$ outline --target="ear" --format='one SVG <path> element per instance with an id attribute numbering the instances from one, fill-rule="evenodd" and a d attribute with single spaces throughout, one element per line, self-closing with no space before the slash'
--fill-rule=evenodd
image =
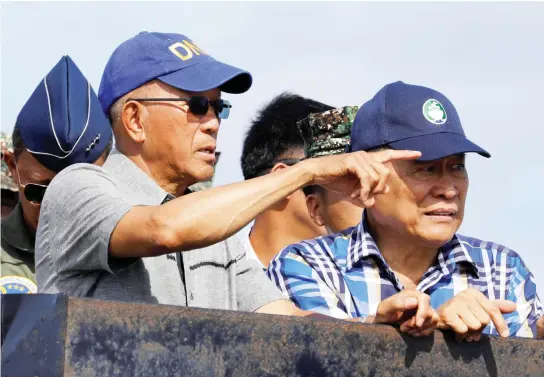
<path id="1" fill-rule="evenodd" d="M 289 167 L 289 166 L 283 163 L 276 163 L 272 168 L 270 172 L 270 173 L 274 173 L 278 171 L 280 171 L 284 169 Z M 289 195 L 284 199 L 289 200 L 291 199 L 291 198 L 292 193 L 291 195 Z"/>
<path id="2" fill-rule="evenodd" d="M 19 185 L 20 184 L 18 174 L 17 175 L 15 156 L 12 152 L 6 149 L 2 150 L 2 157 L 6 164 L 10 172 L 11 177 L 15 184 Z"/>
<path id="3" fill-rule="evenodd" d="M 313 193 L 306 197 L 306 205 L 311 219 L 316 225 L 320 226 L 324 226 L 325 224 L 324 218 L 321 214 L 322 204 L 318 194 Z"/>
<path id="4" fill-rule="evenodd" d="M 272 167 L 271 172 L 272 173 L 283 170 L 284 169 L 289 167 L 289 166 L 283 163 L 277 163 Z"/>
<path id="5" fill-rule="evenodd" d="M 122 126 L 125 131 L 134 142 L 139 143 L 143 143 L 146 138 L 144 125 L 145 123 L 145 119 L 148 115 L 148 111 L 146 107 L 136 101 L 127 101 L 123 106 L 121 114 L 121 120 Z"/>

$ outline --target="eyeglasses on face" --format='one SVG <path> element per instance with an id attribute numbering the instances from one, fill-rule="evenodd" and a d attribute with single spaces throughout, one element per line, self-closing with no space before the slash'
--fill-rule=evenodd
<path id="1" fill-rule="evenodd" d="M 34 205 L 41 205 L 42 202 L 47 189 L 48 185 L 44 184 L 32 183 L 28 183 L 20 184 L 21 180 L 19 171 L 17 163 L 15 161 L 15 165 L 18 178 L 19 186 L 23 189 L 23 193 L 27 201 Z M 4 157 L 2 153 L 2 160 Z"/>
<path id="2" fill-rule="evenodd" d="M 32 204 L 37 205 L 41 205 L 48 186 L 40 184 L 32 183 L 28 183 L 27 184 L 23 184 L 19 185 L 23 188 L 24 197 Z"/>
<path id="3" fill-rule="evenodd" d="M 187 102 L 190 112 L 195 115 L 200 116 L 206 115 L 210 106 L 212 107 L 216 116 L 220 119 L 227 119 L 230 114 L 230 110 L 232 106 L 229 101 L 221 99 L 217 100 L 208 100 L 208 98 L 201 96 L 192 96 L 194 97 L 182 98 L 130 98 L 126 101 L 151 102 L 181 102 L 179 101 Z"/>

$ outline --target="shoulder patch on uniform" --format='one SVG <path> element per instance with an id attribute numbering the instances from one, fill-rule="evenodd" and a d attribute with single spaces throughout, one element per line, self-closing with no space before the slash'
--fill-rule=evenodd
<path id="1" fill-rule="evenodd" d="M 0 278 L 0 290 L 2 294 L 30 294 L 37 293 L 37 288 L 36 284 L 27 278 L 20 276 L 7 276 Z"/>

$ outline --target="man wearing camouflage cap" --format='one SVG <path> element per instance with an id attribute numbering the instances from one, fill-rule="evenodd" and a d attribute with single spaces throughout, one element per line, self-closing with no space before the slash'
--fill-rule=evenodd
<path id="1" fill-rule="evenodd" d="M 87 81 L 70 57 L 64 56 L 53 68 L 38 85 L 18 115 L 12 136 L 13 152 L 7 149 L 3 150 L 3 157 L 14 181 L 16 189 L 19 194 L 19 202 L 9 217 L 2 219 L 1 230 L 1 246 L 2 250 L 0 287 L 1 293 L 33 293 L 37 292 L 35 272 L 35 236 L 43 198 L 48 185 L 58 172 L 70 165 L 83 162 L 100 164 L 104 162 L 112 143 L 112 132 L 108 121 L 102 112 L 96 95 Z"/>
<path id="2" fill-rule="evenodd" d="M 305 142 L 305 150 L 306 158 L 314 158 L 345 153 L 346 148 L 349 144 L 351 136 L 351 129 L 358 107 L 353 105 L 311 115 L 297 124 Z M 317 184 L 303 187 L 303 191 L 306 196 L 306 205 L 312 221 L 319 226 L 325 226 L 329 233 L 335 233 L 355 225 L 361 220 L 362 208 L 353 204 L 349 195 L 339 192 L 327 190 Z"/>
<path id="3" fill-rule="evenodd" d="M 294 166 L 305 159 L 304 142 L 297 127 L 297 122 L 311 114 L 333 109 L 333 107 L 314 100 L 291 93 L 285 92 L 276 96 L 258 111 L 247 132 L 244 140 L 241 161 L 242 172 L 246 180 L 269 174 L 277 173 L 290 166 Z M 246 258 L 254 260 L 265 270 L 272 258 L 281 250 L 292 243 L 326 234 L 324 228 L 313 223 L 305 206 L 305 197 L 301 189 L 284 198 L 257 216 L 251 229 L 239 232 L 246 252 Z"/>

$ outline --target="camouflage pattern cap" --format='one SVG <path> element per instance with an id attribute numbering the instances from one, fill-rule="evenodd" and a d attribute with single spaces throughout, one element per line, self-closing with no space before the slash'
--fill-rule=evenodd
<path id="1" fill-rule="evenodd" d="M 311 158 L 324 156 L 345 153 L 346 146 L 350 144 L 352 124 L 359 108 L 358 106 L 346 106 L 320 113 L 312 114 L 297 124 L 305 142 L 305 152 L 306 158 Z"/>
<path id="2" fill-rule="evenodd" d="M 0 177 L 1 181 L 1 189 L 3 190 L 18 191 L 17 185 L 14 182 L 11 175 L 7 165 L 2 158 L 1 165 L 1 173 Z M 7 134 L 3 132 L 0 132 L 1 145 L 0 147 L 2 152 L 6 149 L 13 151 L 12 140 L 11 135 Z"/>

